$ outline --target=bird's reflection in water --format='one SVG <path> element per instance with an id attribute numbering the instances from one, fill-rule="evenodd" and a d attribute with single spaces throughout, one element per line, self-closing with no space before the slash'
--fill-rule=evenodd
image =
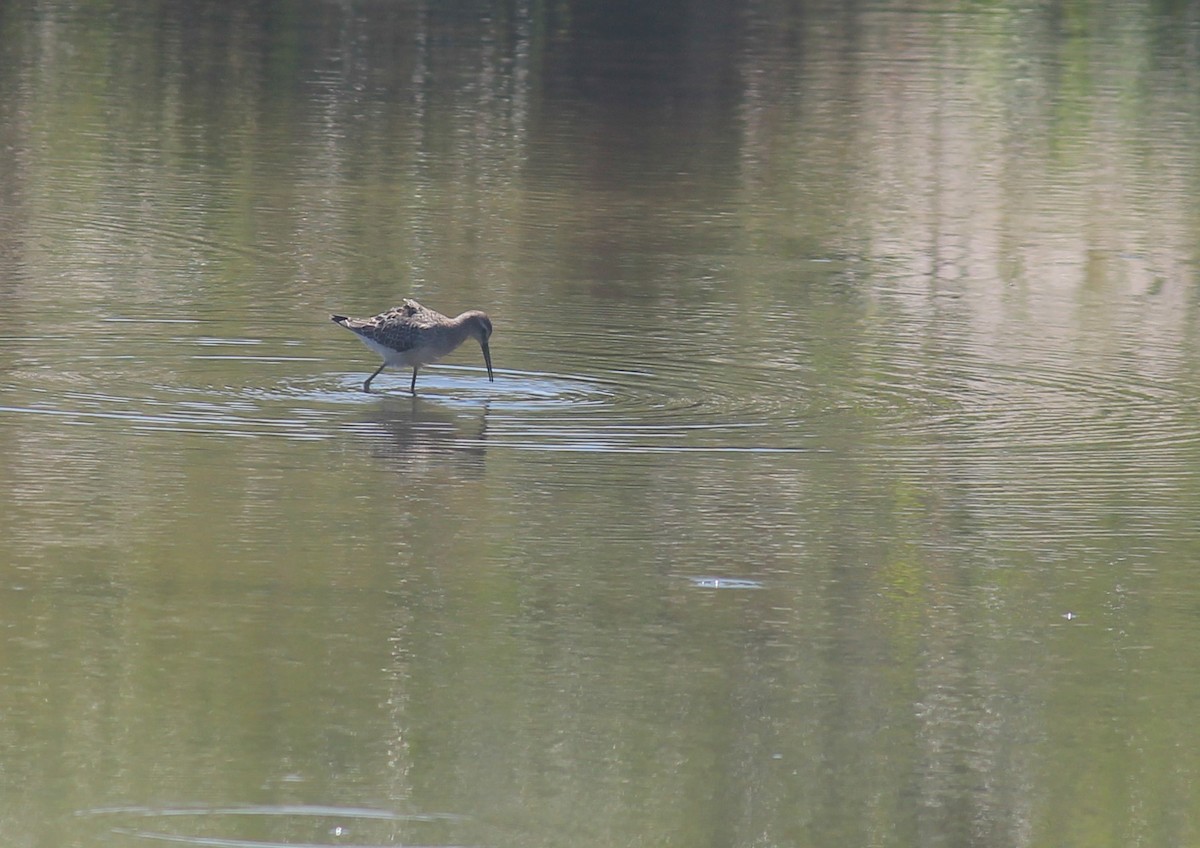
<path id="1" fill-rule="evenodd" d="M 453 413 L 422 397 L 383 397 L 355 427 L 368 443 L 373 456 L 394 463 L 399 470 L 410 472 L 415 468 L 427 469 L 432 467 L 474 474 L 482 470 L 486 448 L 487 404 L 476 410 Z"/>

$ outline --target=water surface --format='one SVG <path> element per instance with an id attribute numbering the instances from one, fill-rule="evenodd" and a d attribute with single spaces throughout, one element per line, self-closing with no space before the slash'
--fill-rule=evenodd
<path id="1" fill-rule="evenodd" d="M 1200 19 L 1189 6 L 762 5 L 589 6 L 269 3 L 205 8 L 27 1 L 0 11 L 0 18 L 0 430 L 0 743 L 0 820 L 14 845 L 895 845 L 1190 844 L 1200 830 L 1194 721 L 1200 526 L 1200 348 L 1195 330 L 1200 208 Z M 370 315 L 411 296 L 444 313 L 482 307 L 494 319 L 495 384 L 471 344 L 422 374 L 413 399 L 405 372 L 385 371 L 364 395 L 360 383 L 379 363 L 328 314 Z"/>

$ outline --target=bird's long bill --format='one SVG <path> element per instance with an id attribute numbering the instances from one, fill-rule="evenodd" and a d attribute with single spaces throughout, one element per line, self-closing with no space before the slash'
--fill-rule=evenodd
<path id="1" fill-rule="evenodd" d="M 481 346 L 485 361 L 489 377 L 489 382 L 494 382 L 493 371 L 489 347 L 487 342 L 481 342 Z"/>

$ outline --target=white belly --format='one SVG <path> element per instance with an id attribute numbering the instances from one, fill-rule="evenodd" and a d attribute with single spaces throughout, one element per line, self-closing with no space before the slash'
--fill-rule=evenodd
<path id="1" fill-rule="evenodd" d="M 407 351 L 399 352 L 378 342 L 360 335 L 358 337 L 362 343 L 375 352 L 391 367 L 408 367 L 419 366 L 433 362 L 440 358 L 443 354 L 426 347 L 413 348 Z"/>

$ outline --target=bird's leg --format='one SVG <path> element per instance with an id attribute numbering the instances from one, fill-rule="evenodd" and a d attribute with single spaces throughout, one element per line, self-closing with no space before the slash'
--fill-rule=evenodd
<path id="1" fill-rule="evenodd" d="M 416 394 L 415 387 L 418 369 L 415 365 L 413 369 L 413 374 L 410 386 L 410 391 L 415 398 Z"/>
<path id="2" fill-rule="evenodd" d="M 374 372 L 366 380 L 363 385 L 363 391 L 369 393 L 370 391 L 369 386 L 373 379 L 385 368 L 387 363 L 385 362 Z"/>

